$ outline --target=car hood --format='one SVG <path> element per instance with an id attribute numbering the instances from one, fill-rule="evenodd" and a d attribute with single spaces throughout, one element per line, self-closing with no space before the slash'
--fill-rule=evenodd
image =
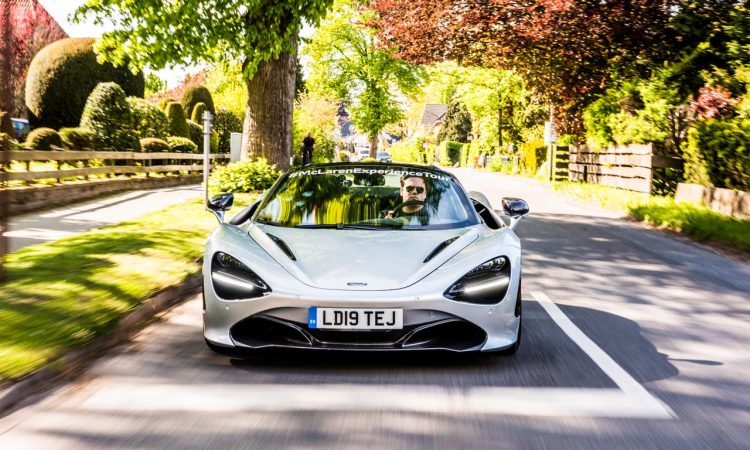
<path id="1" fill-rule="evenodd" d="M 479 237 L 476 228 L 444 230 L 351 230 L 287 228 L 256 224 L 248 230 L 249 236 L 291 274 L 302 282 L 316 288 L 359 291 L 400 289 L 412 285 L 436 269 Z M 428 261 L 424 261 L 441 243 L 454 238 L 453 242 Z M 280 239 L 294 255 L 295 261 L 278 245 Z"/>

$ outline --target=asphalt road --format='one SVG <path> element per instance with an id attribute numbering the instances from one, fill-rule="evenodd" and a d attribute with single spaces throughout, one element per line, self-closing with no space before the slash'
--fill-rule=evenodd
<path id="1" fill-rule="evenodd" d="M 285 353 L 238 361 L 213 354 L 202 343 L 200 301 L 197 297 L 170 312 L 164 321 L 145 330 L 133 343 L 102 359 L 76 383 L 63 388 L 0 420 L 0 448 L 348 448 L 622 448 L 737 449 L 750 447 L 750 267 L 665 234 L 623 221 L 612 213 L 563 198 L 531 180 L 457 170 L 466 188 L 484 191 L 498 209 L 502 195 L 526 198 L 533 214 L 517 230 L 524 243 L 524 341 L 517 356 L 432 354 L 415 356 Z"/>

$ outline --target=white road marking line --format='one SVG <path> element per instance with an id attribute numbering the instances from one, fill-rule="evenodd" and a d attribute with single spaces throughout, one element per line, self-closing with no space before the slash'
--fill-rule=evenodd
<path id="1" fill-rule="evenodd" d="M 654 408 L 662 408 L 671 417 L 676 417 L 675 413 L 667 406 L 651 394 L 576 326 L 545 293 L 537 291 L 530 292 L 535 300 L 544 308 L 547 313 L 563 331 L 572 340 L 605 372 L 626 395 L 640 399 L 644 404 Z"/>
<path id="2" fill-rule="evenodd" d="M 388 385 L 384 386 L 339 384 L 301 385 L 270 384 L 260 385 L 214 384 L 195 386 L 173 385 L 118 384 L 97 392 L 83 403 L 82 408 L 89 410 L 158 412 L 171 411 L 203 413 L 220 412 L 278 411 L 391 411 L 448 414 L 498 414 L 561 417 L 617 417 L 667 419 L 660 410 L 644 407 L 640 399 L 625 394 L 617 389 L 525 388 L 482 387 L 464 389 L 414 385 Z"/>
<path id="3" fill-rule="evenodd" d="M 269 412 L 302 411 L 381 411 L 431 413 L 451 415 L 492 414 L 557 417 L 588 417 L 670 419 L 677 417 L 672 410 L 648 392 L 578 328 L 567 317 L 543 292 L 532 292 L 533 296 L 562 330 L 614 381 L 618 388 L 559 388 L 481 387 L 452 388 L 435 385 L 298 384 L 209 384 L 193 385 L 128 383 L 116 378 L 107 380 L 108 384 L 94 392 L 81 406 L 85 410 L 118 411 L 211 413 L 264 411 Z"/>

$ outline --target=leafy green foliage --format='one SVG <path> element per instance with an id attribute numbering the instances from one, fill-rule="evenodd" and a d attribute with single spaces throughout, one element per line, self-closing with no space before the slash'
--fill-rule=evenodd
<path id="1" fill-rule="evenodd" d="M 174 102 L 167 104 L 166 110 L 168 129 L 168 133 L 172 136 L 178 136 L 188 138 L 190 137 L 190 130 L 188 126 L 184 111 L 179 103 Z"/>
<path id="2" fill-rule="evenodd" d="M 203 103 L 205 109 L 209 110 L 213 114 L 215 113 L 215 109 L 213 99 L 210 92 L 206 87 L 201 85 L 202 86 L 194 86 L 187 89 L 183 95 L 180 102 L 186 117 L 193 117 L 193 110 L 198 103 Z"/>
<path id="3" fill-rule="evenodd" d="M 440 143 L 445 140 L 457 142 L 468 142 L 469 136 L 472 130 L 472 125 L 471 118 L 467 109 L 460 101 L 452 101 L 448 106 L 444 123 L 438 135 L 437 139 Z"/>
<path id="4" fill-rule="evenodd" d="M 189 131 L 190 140 L 199 148 L 203 148 L 203 127 L 197 123 L 191 120 L 188 120 L 187 123 Z"/>
<path id="5" fill-rule="evenodd" d="M 245 113 L 248 105 L 248 87 L 242 71 L 241 65 L 236 63 L 228 64 L 216 64 L 206 72 L 206 77 L 205 84 L 212 94 L 217 114 L 219 109 L 222 107 L 231 111 L 240 117 L 240 121 L 244 120 Z"/>
<path id="6" fill-rule="evenodd" d="M 140 140 L 141 148 L 144 153 L 170 152 L 171 148 L 169 143 L 161 139 L 155 138 L 145 138 Z"/>
<path id="7" fill-rule="evenodd" d="M 199 153 L 198 146 L 189 139 L 183 137 L 175 136 L 170 136 L 166 139 L 171 149 L 171 151 L 181 153 Z"/>
<path id="8" fill-rule="evenodd" d="M 18 148 L 18 145 L 13 138 L 13 137 L 5 133 L 0 132 L 0 151 L 4 151 L 15 150 Z"/>
<path id="9" fill-rule="evenodd" d="M 206 106 L 203 102 L 198 102 L 193 108 L 191 119 L 194 122 L 202 126 L 203 122 L 203 115 L 206 110 Z M 211 113 L 215 115 L 214 111 Z"/>
<path id="10" fill-rule="evenodd" d="M 434 151 L 429 151 L 428 153 L 426 142 L 421 138 L 410 140 L 402 140 L 390 146 L 388 149 L 394 162 L 402 162 L 422 164 L 431 164 L 434 159 Z"/>
<path id="11" fill-rule="evenodd" d="M 42 127 L 32 130 L 28 135 L 25 143 L 25 147 L 37 150 L 48 150 L 52 149 L 52 146 L 58 147 L 62 147 L 62 141 L 58 132 L 50 128 Z"/>
<path id="12" fill-rule="evenodd" d="M 687 181 L 700 184 L 746 191 L 750 191 L 750 120 L 735 119 L 727 121 L 710 120 L 698 122 L 689 133 L 684 155 L 686 162 L 685 168 Z"/>
<path id="13" fill-rule="evenodd" d="M 379 47 L 374 30 L 365 24 L 372 15 L 359 9 L 359 4 L 352 0 L 337 0 L 334 6 L 334 10 L 316 31 L 312 40 L 302 51 L 312 59 L 311 75 L 307 81 L 308 91 L 318 96 L 339 100 L 344 98 L 350 106 L 351 118 L 357 129 L 368 135 L 370 139 L 377 137 L 384 127 L 401 119 L 403 115 L 398 98 L 399 94 L 413 97 L 425 76 L 424 70 L 393 57 L 395 51 Z"/>
<path id="14" fill-rule="evenodd" d="M 158 107 L 153 105 L 142 99 L 135 97 L 127 97 L 127 102 L 133 115 L 134 131 L 140 139 L 149 137 L 163 139 L 167 137 L 169 133 L 167 115 Z"/>
<path id="15" fill-rule="evenodd" d="M 159 93 L 161 93 L 167 90 L 167 82 L 163 80 L 153 73 L 150 73 L 145 76 L 145 88 L 144 97 L 147 98 Z"/>
<path id="16" fill-rule="evenodd" d="M 267 189 L 274 183 L 280 174 L 274 166 L 269 165 L 265 159 L 261 158 L 252 161 L 242 161 L 233 163 L 215 168 L 210 177 L 209 182 L 209 192 L 213 195 L 217 195 L 223 193 L 229 193 L 248 192 Z"/>
<path id="17" fill-rule="evenodd" d="M 99 83 L 92 92 L 87 101 L 82 115 L 80 127 L 91 131 L 92 143 L 95 149 L 111 148 L 117 150 L 139 150 L 140 146 L 138 138 L 134 131 L 134 118 L 127 101 L 125 92 L 115 82 Z"/>
<path id="18" fill-rule="evenodd" d="M 102 82 L 115 82 L 124 90 L 127 95 L 143 97 L 144 91 L 144 79 L 142 74 L 134 75 L 125 67 L 115 67 L 110 63 L 99 64 L 93 49 L 94 39 L 82 38 L 71 38 L 54 42 L 40 51 L 34 58 L 30 66 L 26 87 L 26 102 L 29 112 L 29 120 L 32 127 L 43 126 L 55 128 L 78 125 L 88 98 L 96 86 Z"/>
<path id="19" fill-rule="evenodd" d="M 447 141 L 441 144 L 440 160 L 440 164 L 444 166 L 453 166 L 461 163 L 461 154 L 464 144 L 457 142 Z"/>
<path id="20" fill-rule="evenodd" d="M 293 118 L 293 153 L 298 161 L 303 161 L 301 152 L 303 140 L 308 133 L 312 133 L 315 140 L 315 147 L 313 153 L 313 163 L 333 162 L 336 146 L 333 135 L 337 125 L 337 104 L 322 98 L 316 98 L 304 92 L 295 103 Z"/>
<path id="21" fill-rule="evenodd" d="M 218 136 L 218 151 L 222 153 L 227 153 L 230 151 L 231 137 L 231 132 L 242 132 L 243 123 L 243 119 L 241 115 L 229 109 L 219 106 L 217 109 L 214 121 L 213 130 Z"/>
<path id="22" fill-rule="evenodd" d="M 92 136 L 90 131 L 84 128 L 62 128 L 58 131 L 62 141 L 62 146 L 67 149 L 76 150 L 86 149 L 91 147 Z"/>

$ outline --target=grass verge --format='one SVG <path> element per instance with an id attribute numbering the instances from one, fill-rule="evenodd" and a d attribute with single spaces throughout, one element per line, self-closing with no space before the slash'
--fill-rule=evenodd
<path id="1" fill-rule="evenodd" d="M 554 183 L 554 189 L 564 193 L 584 200 L 597 202 L 602 206 L 627 213 L 636 220 L 645 221 L 652 225 L 681 233 L 701 242 L 718 243 L 750 254 L 750 221 L 738 219 L 723 215 L 701 205 L 690 203 L 675 203 L 673 198 L 651 196 L 595 184 L 567 182 Z"/>
<path id="2" fill-rule="evenodd" d="M 179 283 L 200 269 L 200 262 L 207 236 L 217 226 L 214 217 L 203 209 L 199 198 L 131 221 L 46 244 L 29 247 L 6 256 L 6 267 L 10 281 L 0 285 L 0 383 L 29 373 L 54 360 L 68 350 L 86 343 L 110 330 L 122 316 L 162 289 Z M 237 194 L 234 213 L 258 196 L 253 194 Z"/>

